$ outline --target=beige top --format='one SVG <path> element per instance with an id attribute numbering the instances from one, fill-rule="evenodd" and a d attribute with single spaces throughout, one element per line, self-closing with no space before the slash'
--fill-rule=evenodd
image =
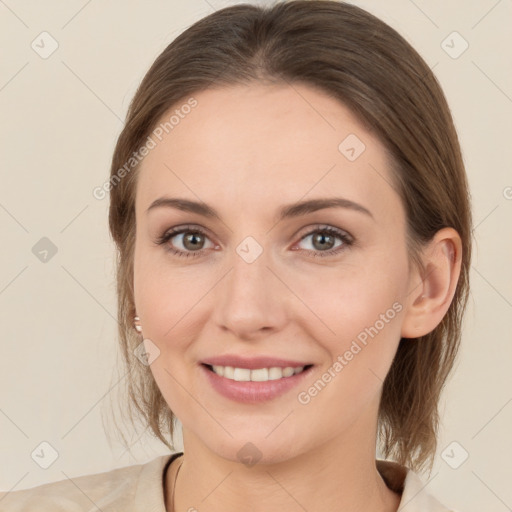
<path id="1" fill-rule="evenodd" d="M 104 512 L 166 512 L 164 498 L 164 479 L 167 468 L 174 459 L 181 455 L 181 452 L 171 455 L 166 455 L 155 458 L 147 463 L 119 468 L 106 472 L 81 476 L 37 486 L 29 489 L 6 492 L 0 492 L 0 512 L 96 512 L 100 510 Z M 418 475 L 411 470 L 394 462 L 377 459 L 377 468 L 388 487 L 402 495 L 399 508 L 400 512 L 457 512 L 445 507 L 426 491 Z"/>

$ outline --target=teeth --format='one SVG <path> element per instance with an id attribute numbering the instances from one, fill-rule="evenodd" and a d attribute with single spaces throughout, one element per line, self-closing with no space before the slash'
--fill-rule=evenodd
<path id="1" fill-rule="evenodd" d="M 234 381 L 250 381 L 251 379 L 251 370 L 247 369 L 238 368 L 234 368 L 233 377 Z"/>
<path id="2" fill-rule="evenodd" d="M 214 364 L 213 368 L 214 372 L 219 375 L 222 376 L 224 376 L 224 368 L 226 367 L 219 366 L 215 366 Z"/>
<path id="3" fill-rule="evenodd" d="M 303 371 L 304 366 L 294 367 L 287 367 L 283 368 L 277 367 L 253 369 L 237 368 L 226 366 L 221 366 L 213 365 L 213 371 L 218 375 L 236 381 L 244 381 L 263 382 L 271 380 L 275 380 L 292 376 Z"/>
<path id="4" fill-rule="evenodd" d="M 289 377 L 293 375 L 294 373 L 294 368 L 291 367 L 287 367 L 282 370 L 283 377 Z"/>
<path id="5" fill-rule="evenodd" d="M 279 379 L 283 377 L 282 370 L 281 368 L 277 367 L 270 367 L 268 371 L 268 380 L 275 380 Z"/>
<path id="6" fill-rule="evenodd" d="M 250 380 L 253 381 L 265 381 L 269 380 L 269 371 L 266 367 L 261 369 L 255 369 L 250 371 Z"/>

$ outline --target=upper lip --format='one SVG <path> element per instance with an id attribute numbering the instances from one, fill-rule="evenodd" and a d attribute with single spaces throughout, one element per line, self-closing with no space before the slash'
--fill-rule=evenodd
<path id="1" fill-rule="evenodd" d="M 252 369 L 276 367 L 298 367 L 310 365 L 312 363 L 308 363 L 268 356 L 245 357 L 232 354 L 225 355 L 220 355 L 202 360 L 203 364 L 214 366 L 229 366 L 239 368 Z"/>

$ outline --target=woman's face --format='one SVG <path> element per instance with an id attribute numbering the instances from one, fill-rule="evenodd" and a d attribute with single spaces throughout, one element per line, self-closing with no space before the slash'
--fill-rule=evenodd
<path id="1" fill-rule="evenodd" d="M 306 85 L 254 85 L 207 90 L 195 95 L 190 108 L 177 105 L 161 120 L 165 123 L 174 114 L 173 127 L 153 132 L 151 148 L 141 165 L 136 198 L 136 242 L 134 268 L 135 304 L 144 337 L 160 352 L 149 367 L 167 403 L 183 424 L 185 440 L 192 439 L 226 459 L 235 460 L 252 455 L 268 462 L 288 459 L 328 442 L 345 439 L 365 443 L 373 439 L 380 392 L 400 340 L 409 294 L 419 283 L 409 272 L 405 234 L 405 212 L 392 183 L 388 161 L 382 144 L 356 121 L 350 111 L 336 100 Z M 338 198 L 346 202 L 329 208 L 289 207 L 297 203 Z M 162 198 L 199 203 L 200 207 L 173 207 L 170 202 L 150 207 Z M 284 367 L 305 367 L 306 371 L 289 376 Z M 171 230 L 179 231 L 160 244 L 155 243 Z M 215 364 L 218 375 L 205 365 L 205 360 Z"/>

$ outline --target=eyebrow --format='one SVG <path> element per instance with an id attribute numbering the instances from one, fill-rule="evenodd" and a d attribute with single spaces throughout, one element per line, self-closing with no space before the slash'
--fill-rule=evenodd
<path id="1" fill-rule="evenodd" d="M 301 201 L 281 207 L 278 212 L 278 221 L 297 217 L 318 211 L 318 210 L 330 208 L 345 208 L 362 213 L 374 219 L 373 215 L 368 209 L 361 205 L 345 198 L 334 197 L 332 198 L 323 198 Z M 198 214 L 208 218 L 213 218 L 221 220 L 221 218 L 217 211 L 205 203 L 181 198 L 161 197 L 152 202 L 147 211 L 147 213 L 154 209 L 163 207 L 178 209 L 184 211 Z"/>

